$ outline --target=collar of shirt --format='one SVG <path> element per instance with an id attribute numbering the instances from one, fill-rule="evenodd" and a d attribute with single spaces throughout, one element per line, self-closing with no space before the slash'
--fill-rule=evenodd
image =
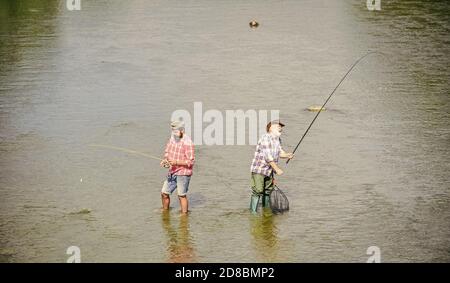
<path id="1" fill-rule="evenodd" d="M 178 141 L 172 136 L 171 135 L 170 142 L 173 143 L 179 144 L 177 143 L 182 142 L 183 142 L 185 137 L 184 135 L 183 138 L 179 139 Z"/>
<path id="2" fill-rule="evenodd" d="M 266 133 L 266 136 L 270 139 L 275 142 L 280 142 L 281 144 L 281 140 L 280 137 L 276 137 L 269 133 Z"/>

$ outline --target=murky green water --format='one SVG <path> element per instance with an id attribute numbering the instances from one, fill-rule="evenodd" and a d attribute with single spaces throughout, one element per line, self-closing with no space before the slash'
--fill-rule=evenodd
<path id="1" fill-rule="evenodd" d="M 450 5 L 445 1 L 382 1 L 382 11 L 368 12 L 364 1 L 146 1 L 102 1 L 82 0 L 82 11 L 67 11 L 64 1 L 15 1 L 0 0 L 0 262 L 66 262 L 66 248 L 73 245 L 80 247 L 82 262 L 343 262 L 366 262 L 368 246 L 379 246 L 383 262 L 450 261 L 450 168 L 449 29 Z M 281 118 L 286 122 L 284 145 L 291 150 L 315 114 L 305 110 L 308 106 L 321 104 L 353 62 L 369 50 L 381 50 L 386 56 L 374 55 L 360 64 L 342 85 L 319 118 L 278 183 L 290 199 L 291 212 L 281 216 L 251 216 L 247 210 L 249 199 L 249 168 L 254 146 L 198 146 L 195 172 L 190 185 L 191 215 L 180 218 L 176 199 L 169 214 L 161 214 L 159 193 L 165 173 L 156 161 L 120 152 L 89 147 L 93 143 L 133 148 L 152 155 L 160 155 L 168 137 L 167 123 L 175 109 L 192 110 L 194 101 L 202 101 L 204 109 L 279 109 Z M 260 22 L 260 27 L 252 31 L 247 23 L 254 18 Z"/>

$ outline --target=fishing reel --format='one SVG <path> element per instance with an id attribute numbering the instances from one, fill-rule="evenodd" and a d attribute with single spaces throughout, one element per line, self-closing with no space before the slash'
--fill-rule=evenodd
<path id="1" fill-rule="evenodd" d="M 162 163 L 163 163 L 163 167 L 166 168 L 170 168 L 171 167 L 170 163 L 166 160 L 163 160 Z"/>

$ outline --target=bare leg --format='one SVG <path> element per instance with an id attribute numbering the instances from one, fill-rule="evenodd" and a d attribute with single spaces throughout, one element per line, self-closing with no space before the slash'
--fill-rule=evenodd
<path id="1" fill-rule="evenodd" d="M 162 205 L 164 210 L 168 210 L 170 206 L 170 196 L 168 194 L 162 193 L 161 192 Z"/>
<path id="2" fill-rule="evenodd" d="M 179 196 L 179 199 L 181 208 L 181 212 L 183 213 L 187 213 L 188 211 L 188 201 L 187 196 Z"/>

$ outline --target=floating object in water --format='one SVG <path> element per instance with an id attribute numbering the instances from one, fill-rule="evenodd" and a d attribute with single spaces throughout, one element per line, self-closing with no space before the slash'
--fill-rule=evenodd
<path id="1" fill-rule="evenodd" d="M 92 211 L 91 210 L 87 208 L 84 208 L 82 209 L 77 213 L 82 214 L 88 214 Z"/>
<path id="2" fill-rule="evenodd" d="M 80 182 L 84 181 L 82 179 L 82 178 L 80 178 Z"/>
<path id="3" fill-rule="evenodd" d="M 87 208 L 82 208 L 82 209 L 76 212 L 69 213 L 73 215 L 77 215 L 90 214 L 91 212 L 91 210 Z"/>
<path id="4" fill-rule="evenodd" d="M 320 106 L 311 106 L 306 109 L 313 112 L 324 111 L 327 109 L 325 107 L 321 110 L 322 107 Z"/>
<path id="5" fill-rule="evenodd" d="M 249 24 L 250 27 L 253 28 L 257 28 L 259 25 L 259 23 L 254 20 L 252 20 Z"/>

